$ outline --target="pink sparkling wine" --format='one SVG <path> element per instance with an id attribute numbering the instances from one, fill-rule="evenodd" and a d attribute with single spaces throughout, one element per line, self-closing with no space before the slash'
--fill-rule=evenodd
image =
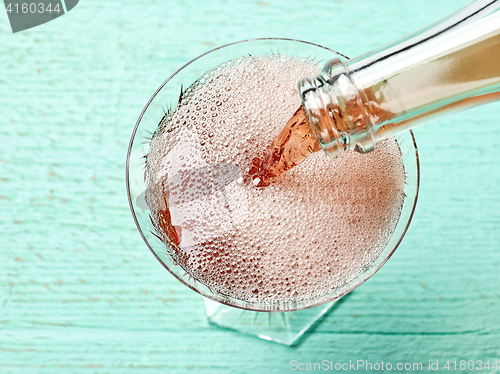
<path id="1" fill-rule="evenodd" d="M 217 293 L 252 302 L 286 303 L 310 299 L 326 294 L 355 278 L 375 261 L 391 237 L 398 221 L 404 199 L 405 172 L 401 152 L 394 138 L 385 139 L 369 154 L 346 152 L 334 161 L 320 153 L 317 143 L 303 123 L 296 83 L 302 76 L 313 76 L 320 71 L 322 63 L 296 57 L 277 55 L 246 56 L 221 65 L 208 72 L 184 92 L 176 109 L 167 114 L 152 137 L 146 162 L 145 179 L 148 186 L 146 201 L 150 209 L 152 228 L 178 266 Z M 285 123 L 295 130 L 298 147 L 276 139 L 287 136 Z"/>

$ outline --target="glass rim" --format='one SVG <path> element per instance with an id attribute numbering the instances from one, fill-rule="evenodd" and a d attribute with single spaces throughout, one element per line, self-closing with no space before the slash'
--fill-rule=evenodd
<path id="1" fill-rule="evenodd" d="M 167 265 L 157 254 L 144 234 L 135 211 L 132 195 L 130 181 L 130 160 L 133 146 L 139 127 L 144 116 L 153 101 L 170 80 L 176 76 L 181 71 L 191 64 L 209 54 L 218 50 L 235 45 L 249 42 L 272 41 L 277 41 L 296 42 L 324 49 L 344 58 L 349 58 L 335 50 L 310 42 L 297 39 L 285 38 L 270 38 L 255 38 L 242 40 L 229 43 L 209 50 L 192 59 L 173 72 L 155 91 L 145 105 L 138 118 L 132 132 L 127 151 L 125 176 L 127 195 L 130 210 L 136 226 L 143 240 L 153 255 L 167 271 L 183 284 L 202 296 L 221 304 L 245 310 L 265 312 L 284 312 L 295 311 L 315 307 L 336 300 L 349 293 L 364 283 L 374 275 L 389 259 L 400 245 L 408 230 L 414 214 L 419 193 L 420 179 L 420 165 L 417 144 L 412 130 L 407 131 L 411 137 L 415 155 L 416 167 L 416 175 L 415 198 L 411 203 L 412 208 L 405 226 L 393 248 L 378 266 L 368 267 L 369 275 L 365 277 L 359 282 L 353 282 L 353 286 L 337 295 L 330 297 L 327 294 L 317 297 L 318 301 L 309 304 L 305 306 L 300 306 L 284 309 L 279 308 L 275 309 L 264 309 L 257 307 L 263 303 L 254 303 L 248 302 L 228 296 L 226 297 L 215 293 L 209 294 L 202 291 L 186 281 L 172 270 Z M 357 275 L 354 279 L 355 280 L 366 272 L 366 270 Z M 238 301 L 238 303 L 231 302 L 233 299 Z M 204 284 L 197 280 L 196 280 L 197 283 Z"/>

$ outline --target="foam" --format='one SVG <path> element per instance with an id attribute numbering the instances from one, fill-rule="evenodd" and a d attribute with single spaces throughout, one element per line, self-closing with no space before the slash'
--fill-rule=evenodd
<path id="1" fill-rule="evenodd" d="M 320 153 L 315 153 L 266 188 L 258 189 L 243 181 L 254 159 L 264 155 L 272 141 L 300 104 L 296 83 L 300 77 L 317 75 L 321 67 L 319 63 L 288 56 L 266 55 L 245 57 L 219 66 L 207 73 L 185 92 L 179 106 L 162 121 L 151 142 L 146 165 L 146 181 L 150 189 L 148 201 L 154 226 L 167 245 L 166 250 L 189 274 L 218 293 L 252 302 L 277 303 L 298 302 L 328 293 L 355 278 L 377 258 L 390 238 L 398 221 L 404 197 L 404 169 L 399 148 L 394 139 L 385 140 L 370 154 L 346 153 L 333 162 Z M 178 235 L 178 243 L 161 220 L 170 220 L 170 230 Z M 170 210 L 165 213 L 165 200 Z"/>

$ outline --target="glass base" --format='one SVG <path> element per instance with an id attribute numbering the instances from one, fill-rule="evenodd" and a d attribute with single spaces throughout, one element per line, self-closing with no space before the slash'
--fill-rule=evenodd
<path id="1" fill-rule="evenodd" d="M 204 301 L 207 318 L 210 324 L 260 338 L 266 340 L 290 346 L 296 345 L 305 332 L 312 328 L 318 321 L 330 311 L 339 300 L 334 301 L 315 307 L 302 310 L 285 312 L 258 312 L 245 310 L 224 305 L 204 297 Z"/>

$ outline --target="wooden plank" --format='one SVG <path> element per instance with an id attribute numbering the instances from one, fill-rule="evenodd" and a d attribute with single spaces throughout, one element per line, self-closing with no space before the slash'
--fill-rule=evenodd
<path id="1" fill-rule="evenodd" d="M 82 2 L 69 14 L 43 26 L 12 35 L 4 17 L 0 25 L 0 187 L 0 373 L 282 373 L 291 371 L 290 361 L 307 362 L 363 360 L 396 363 L 421 363 L 425 366 L 433 360 L 500 360 L 500 264 L 499 247 L 500 207 L 498 195 L 500 161 L 497 136 L 499 104 L 493 104 L 434 122 L 415 130 L 421 158 L 422 184 L 414 220 L 402 245 L 378 274 L 357 290 L 295 348 L 284 347 L 207 325 L 200 297 L 173 279 L 150 254 L 134 226 L 128 207 L 124 183 L 126 150 L 133 125 L 151 93 L 179 66 L 208 49 L 232 41 L 261 36 L 277 36 L 311 40 L 353 56 L 404 35 L 466 3 L 439 0 L 323 2 L 303 4 L 281 0 L 270 2 Z"/>

